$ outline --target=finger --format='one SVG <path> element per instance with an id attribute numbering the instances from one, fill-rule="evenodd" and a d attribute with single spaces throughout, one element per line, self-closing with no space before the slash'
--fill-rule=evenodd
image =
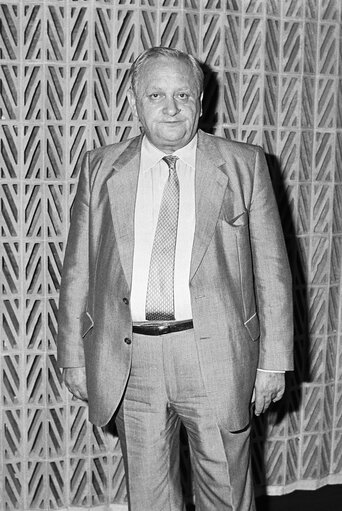
<path id="1" fill-rule="evenodd" d="M 269 407 L 271 403 L 272 402 L 270 398 L 267 398 L 265 397 L 258 400 L 255 405 L 255 415 L 259 416 L 260 415 L 265 412 Z"/>
<path id="2" fill-rule="evenodd" d="M 81 391 L 80 389 L 78 393 L 79 399 L 80 399 L 84 401 L 87 401 L 87 394 L 82 388 Z"/>
<path id="3" fill-rule="evenodd" d="M 263 398 L 258 398 L 257 396 L 255 403 L 255 415 L 258 416 L 262 413 L 263 413 L 264 409 L 265 403 Z"/>
<path id="4" fill-rule="evenodd" d="M 78 399 L 76 400 L 87 401 L 87 398 L 82 394 L 78 392 L 73 392 L 75 393 L 72 393 L 73 398 Z"/>
<path id="5" fill-rule="evenodd" d="M 284 391 L 282 390 L 277 393 L 275 395 L 272 400 L 273 402 L 277 402 L 278 401 L 283 397 L 284 393 Z"/>
<path id="6" fill-rule="evenodd" d="M 75 387 L 68 385 L 67 386 L 68 391 L 72 394 L 73 398 L 74 397 L 77 399 L 84 400 L 83 393 L 81 390 L 76 387 Z"/>
<path id="7" fill-rule="evenodd" d="M 271 403 L 271 400 L 267 400 L 266 402 L 265 400 L 263 411 L 263 413 L 268 409 Z"/>
<path id="8" fill-rule="evenodd" d="M 79 399 L 83 401 L 87 401 L 87 393 L 81 388 L 80 390 L 79 387 L 75 393 L 75 396 Z"/>

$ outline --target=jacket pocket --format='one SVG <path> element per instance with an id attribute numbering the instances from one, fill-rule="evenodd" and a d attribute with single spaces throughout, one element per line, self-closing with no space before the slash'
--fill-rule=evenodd
<path id="1" fill-rule="evenodd" d="M 248 319 L 248 320 L 244 322 L 244 326 L 245 326 L 252 340 L 255 341 L 259 339 L 260 335 L 260 326 L 258 317 L 256 313 Z"/>
<path id="2" fill-rule="evenodd" d="M 242 227 L 248 225 L 248 215 L 247 211 L 243 211 L 242 213 L 229 220 L 228 222 L 231 226 L 236 227 Z"/>
<path id="3" fill-rule="evenodd" d="M 89 331 L 93 328 L 94 324 L 94 322 L 89 312 L 85 312 L 82 314 L 81 321 L 81 335 L 83 339 Z"/>
<path id="4" fill-rule="evenodd" d="M 220 221 L 229 228 L 230 227 L 234 229 L 248 225 L 248 213 L 247 211 L 243 211 L 238 214 L 233 216 L 228 216 L 225 211 L 222 214 L 219 218 Z"/>

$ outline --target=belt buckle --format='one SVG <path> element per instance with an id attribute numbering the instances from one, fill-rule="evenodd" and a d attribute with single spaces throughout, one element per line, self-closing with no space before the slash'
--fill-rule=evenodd
<path id="1" fill-rule="evenodd" d="M 170 327 L 167 323 L 166 325 L 159 325 L 158 328 L 159 334 L 162 335 L 168 333 L 169 333 L 170 329 Z"/>

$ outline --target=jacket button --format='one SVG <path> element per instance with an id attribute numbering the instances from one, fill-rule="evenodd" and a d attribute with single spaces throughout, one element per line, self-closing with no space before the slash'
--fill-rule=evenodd
<path id="1" fill-rule="evenodd" d="M 127 306 L 129 304 L 129 300 L 125 297 L 124 299 L 123 297 L 123 301 Z"/>
<path id="2" fill-rule="evenodd" d="M 130 338 L 126 337 L 124 340 L 124 342 L 128 345 L 130 345 L 132 341 L 131 340 Z"/>

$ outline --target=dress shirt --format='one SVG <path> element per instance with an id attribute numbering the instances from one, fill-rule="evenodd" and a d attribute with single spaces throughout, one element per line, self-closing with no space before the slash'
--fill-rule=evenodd
<path id="1" fill-rule="evenodd" d="M 134 231 L 134 249 L 131 296 L 130 302 L 133 322 L 145 321 L 145 311 L 147 287 L 152 247 L 164 188 L 169 175 L 168 164 L 161 159 L 166 155 L 150 143 L 145 135 L 142 142 L 139 174 L 135 208 Z M 190 266 L 195 226 L 195 167 L 197 140 L 197 134 L 187 145 L 171 154 L 179 157 L 176 167 L 180 188 L 179 213 L 175 259 L 174 287 L 175 320 L 181 320 L 191 319 L 192 315 L 189 282 Z"/>

